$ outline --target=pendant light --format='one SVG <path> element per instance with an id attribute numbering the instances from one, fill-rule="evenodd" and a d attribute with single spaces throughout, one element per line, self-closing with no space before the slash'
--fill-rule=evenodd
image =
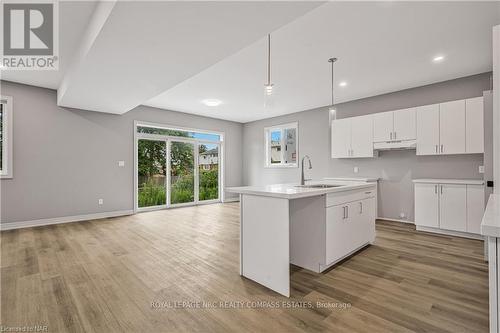
<path id="1" fill-rule="evenodd" d="M 272 97 L 274 91 L 273 90 L 274 86 L 271 82 L 271 36 L 272 35 L 268 34 L 268 44 L 267 65 L 267 82 L 264 86 L 264 92 L 266 99 L 266 106 L 269 106 L 271 103 L 271 95 Z"/>
<path id="2" fill-rule="evenodd" d="M 331 104 L 329 108 L 330 115 L 331 119 L 336 119 L 336 110 L 334 102 L 334 64 L 338 59 L 334 57 L 329 59 L 328 62 L 331 63 Z"/>

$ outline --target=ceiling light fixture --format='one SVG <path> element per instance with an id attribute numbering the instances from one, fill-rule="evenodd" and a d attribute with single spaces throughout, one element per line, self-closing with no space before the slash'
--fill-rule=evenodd
<path id="1" fill-rule="evenodd" d="M 274 85 L 271 82 L 271 36 L 272 35 L 268 34 L 268 44 L 267 65 L 267 82 L 264 86 L 264 91 L 266 98 L 266 105 L 269 105 L 270 103 L 269 97 L 273 94 L 273 89 Z"/>
<path id="2" fill-rule="evenodd" d="M 343 87 L 347 86 L 347 82 L 343 81 L 338 84 L 340 85 L 338 86 Z"/>
<path id="3" fill-rule="evenodd" d="M 201 102 L 207 106 L 214 107 L 219 105 L 223 102 L 217 99 L 206 99 Z"/>
<path id="4" fill-rule="evenodd" d="M 334 103 L 334 64 L 338 59 L 334 57 L 329 59 L 328 62 L 331 63 L 331 104 L 329 108 L 331 119 L 336 119 L 336 109 Z"/>
<path id="5" fill-rule="evenodd" d="M 444 56 L 442 55 L 437 55 L 439 56 L 435 56 L 433 59 L 433 62 L 440 62 L 444 60 Z"/>

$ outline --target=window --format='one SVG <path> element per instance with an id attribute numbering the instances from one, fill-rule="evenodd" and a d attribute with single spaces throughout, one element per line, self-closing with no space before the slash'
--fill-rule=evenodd
<path id="1" fill-rule="evenodd" d="M 1 96 L 0 101 L 0 178 L 13 178 L 13 171 L 12 167 L 13 163 L 12 158 L 12 133 L 13 124 L 12 101 L 12 97 L 5 96 Z"/>
<path id="2" fill-rule="evenodd" d="M 266 167 L 297 167 L 298 165 L 297 161 L 298 157 L 298 123 L 289 123 L 291 124 L 286 124 L 265 128 L 265 140 L 266 162 Z"/>
<path id="3" fill-rule="evenodd" d="M 136 157 L 135 161 L 136 175 L 136 210 L 167 208 L 182 205 L 192 205 L 201 203 L 218 202 L 222 201 L 223 195 L 222 157 L 224 144 L 223 137 L 224 133 L 171 127 L 136 121 Z"/>

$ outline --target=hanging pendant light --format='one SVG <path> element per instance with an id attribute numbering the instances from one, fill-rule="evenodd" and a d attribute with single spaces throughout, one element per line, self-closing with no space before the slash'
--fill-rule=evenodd
<path id="1" fill-rule="evenodd" d="M 329 108 L 330 115 L 331 119 L 336 119 L 336 110 L 334 102 L 334 64 L 338 59 L 334 57 L 329 59 L 328 62 L 331 63 L 331 104 Z"/>
<path id="2" fill-rule="evenodd" d="M 264 92 L 266 99 L 266 106 L 270 106 L 272 101 L 271 97 L 273 94 L 274 90 L 274 86 L 271 82 L 271 36 L 272 35 L 268 34 L 268 44 L 267 65 L 267 82 L 264 86 Z"/>

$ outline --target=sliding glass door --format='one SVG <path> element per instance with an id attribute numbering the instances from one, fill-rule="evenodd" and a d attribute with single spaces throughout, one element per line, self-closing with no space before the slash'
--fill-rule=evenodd
<path id="1" fill-rule="evenodd" d="M 198 161 L 199 193 L 199 201 L 215 200 L 219 200 L 219 184 L 220 180 L 219 167 L 219 145 L 210 143 L 200 143 L 198 146 Z"/>
<path id="2" fill-rule="evenodd" d="M 136 125 L 136 184 L 137 188 L 136 195 L 136 210 L 164 208 L 202 203 L 208 203 L 221 201 L 223 160 L 222 159 L 223 141 L 221 133 L 203 133 L 178 129 L 149 127 Z"/>
<path id="3" fill-rule="evenodd" d="M 190 203 L 195 202 L 195 144 L 190 142 L 174 141 L 170 139 L 170 193 L 170 204 L 172 205 Z"/>
<path id="4" fill-rule="evenodd" d="M 141 208 L 166 205 L 166 146 L 166 141 L 153 140 L 147 139 L 139 139 L 137 143 L 137 181 L 138 185 L 137 206 Z"/>

